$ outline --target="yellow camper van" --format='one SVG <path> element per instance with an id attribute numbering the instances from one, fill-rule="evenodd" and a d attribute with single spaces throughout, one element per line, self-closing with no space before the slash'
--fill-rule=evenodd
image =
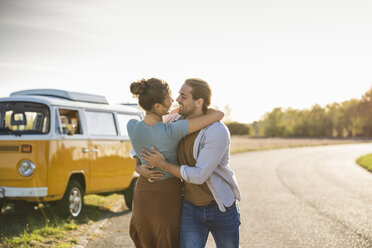
<path id="1" fill-rule="evenodd" d="M 96 193 L 123 192 L 127 206 L 131 209 L 132 200 L 136 177 L 134 161 L 129 156 L 131 147 L 126 128 L 127 121 L 133 118 L 142 119 L 142 113 L 139 109 L 132 106 L 118 105 L 110 105 L 104 96 L 50 89 L 40 89 L 14 92 L 8 98 L 0 98 L 0 208 L 8 202 L 19 204 L 30 203 L 49 202 L 65 215 L 77 217 L 82 213 L 85 194 Z"/>

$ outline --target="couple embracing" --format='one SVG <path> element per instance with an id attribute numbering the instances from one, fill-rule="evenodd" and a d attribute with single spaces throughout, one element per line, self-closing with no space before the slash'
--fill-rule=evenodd
<path id="1" fill-rule="evenodd" d="M 140 174 L 134 194 L 130 227 L 130 235 L 136 247 L 148 248 L 205 247 L 209 232 L 211 232 L 218 248 L 239 247 L 239 236 L 240 216 L 236 201 L 240 199 L 240 193 L 235 176 L 229 165 L 230 155 L 230 137 L 228 129 L 219 121 L 225 116 L 222 112 L 208 108 L 211 101 L 211 90 L 209 85 L 201 79 L 187 79 L 181 88 L 177 100 L 179 107 L 178 114 L 168 114 L 173 101 L 168 84 L 163 80 L 152 78 L 147 80 L 143 79 L 131 84 L 130 89 L 134 96 L 138 97 L 138 103 L 145 112 L 145 118 L 141 121 L 132 119 L 128 122 L 127 129 L 134 150 L 136 154 L 136 171 Z"/>

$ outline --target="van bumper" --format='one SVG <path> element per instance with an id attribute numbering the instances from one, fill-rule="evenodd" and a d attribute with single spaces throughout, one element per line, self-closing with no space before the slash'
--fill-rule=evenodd
<path id="1" fill-rule="evenodd" d="M 48 192 L 48 188 L 46 187 L 32 187 L 27 188 L 11 187 L 0 186 L 0 198 L 11 197 L 43 197 L 47 196 Z"/>

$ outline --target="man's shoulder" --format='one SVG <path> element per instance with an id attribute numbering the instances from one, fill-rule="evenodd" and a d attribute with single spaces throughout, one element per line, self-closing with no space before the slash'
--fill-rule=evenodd
<path id="1" fill-rule="evenodd" d="M 228 127 L 227 129 L 226 125 L 219 121 L 218 121 L 211 124 L 205 128 L 205 133 L 208 134 L 215 134 L 219 133 L 224 134 L 229 134 Z"/>

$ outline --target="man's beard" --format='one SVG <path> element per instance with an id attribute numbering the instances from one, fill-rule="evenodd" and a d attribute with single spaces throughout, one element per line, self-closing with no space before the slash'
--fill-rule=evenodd
<path id="1" fill-rule="evenodd" d="M 179 114 L 185 117 L 187 117 L 191 115 L 195 112 L 196 108 L 196 106 L 193 106 L 191 109 L 187 110 L 185 109 L 184 105 L 181 106 L 184 108 L 180 109 L 179 110 Z"/>

